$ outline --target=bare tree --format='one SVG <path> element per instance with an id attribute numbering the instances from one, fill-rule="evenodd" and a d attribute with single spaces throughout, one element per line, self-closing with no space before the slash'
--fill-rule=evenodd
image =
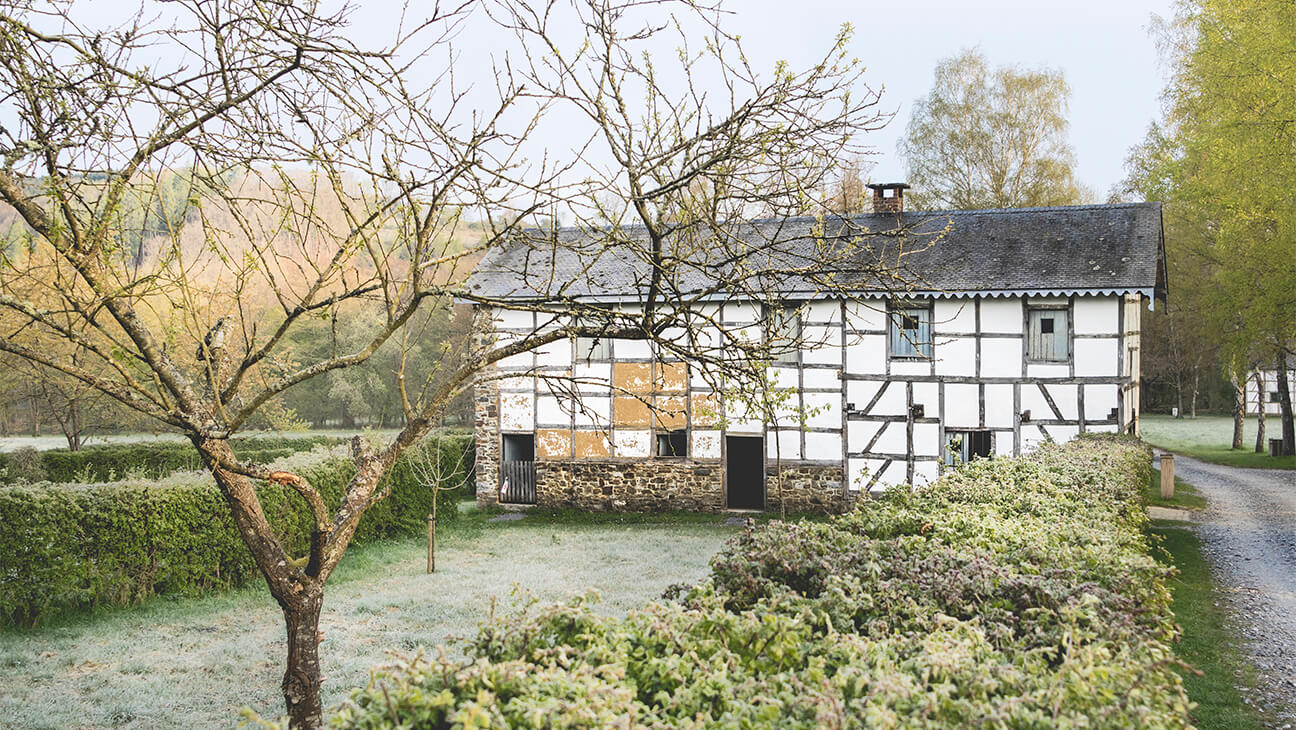
<path id="1" fill-rule="evenodd" d="M 283 613 L 288 643 L 283 695 L 294 727 L 321 725 L 319 621 L 325 586 L 367 509 L 387 495 L 377 485 L 399 456 L 423 437 L 451 402 L 501 359 L 573 336 L 651 340 L 663 359 L 695 362 L 730 393 L 760 401 L 765 367 L 774 355 L 802 343 L 724 331 L 707 304 L 721 298 L 771 302 L 794 281 L 801 295 L 905 286 L 894 255 L 861 247 L 850 221 L 828 218 L 792 233 L 778 221 L 811 208 L 838 164 L 861 150 L 860 134 L 886 121 L 846 52 L 847 29 L 821 61 L 804 72 L 780 66 L 764 77 L 750 66 L 718 10 L 687 2 L 570 2 L 436 6 L 423 18 L 402 18 L 396 40 L 381 49 L 360 48 L 346 34 L 347 7 L 328 13 L 314 4 L 250 0 L 184 0 L 142 10 L 111 29 L 82 25 L 75 4 L 36 8 L 22 1 L 0 4 L 0 199 L 19 213 L 36 256 L 14 259 L 4 273 L 0 350 L 76 380 L 186 436 L 210 468 L 240 532 Z M 521 306 L 547 314 L 547 327 L 521 339 L 466 338 L 446 345 L 431 373 L 401 384 L 405 426 L 389 443 L 351 442 L 356 474 L 332 508 L 304 478 L 236 459 L 227 441 L 296 385 L 367 361 L 427 307 L 449 307 L 452 299 L 494 309 Z M 495 56 L 496 88 L 471 90 L 457 83 L 455 34 L 473 22 L 488 22 L 512 38 L 510 51 Z M 307 556 L 287 555 L 257 497 L 257 483 L 269 480 L 292 487 L 315 518 Z M 615 309 L 590 300 L 582 269 L 539 266 L 544 261 L 580 262 L 603 256 L 623 258 L 640 305 Z M 588 132 L 569 155 L 526 155 L 528 134 L 554 117 Z M 527 304 L 486 294 L 467 273 L 482 255 L 508 250 L 484 276 L 508 276 L 536 295 Z M 309 322 L 328 322 L 328 348 L 301 349 L 291 335 Z M 85 359 L 71 362 L 29 343 L 30 334 L 75 345 Z M 662 72 L 652 59 L 669 32 L 678 32 L 678 61 Z M 525 226 L 557 211 L 580 235 Z M 360 340 L 340 338 L 338 325 L 364 316 L 371 326 Z M 768 217 L 760 227 L 738 223 L 754 214 Z"/>

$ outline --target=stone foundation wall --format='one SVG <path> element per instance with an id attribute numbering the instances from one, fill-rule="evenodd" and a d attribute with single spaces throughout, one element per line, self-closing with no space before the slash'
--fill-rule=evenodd
<path id="1" fill-rule="evenodd" d="M 479 380 L 474 387 L 474 405 L 475 417 L 474 424 L 476 455 L 476 497 L 478 505 L 485 507 L 498 503 L 498 496 L 500 449 L 498 399 L 498 380 Z M 489 370 L 482 375 L 490 375 Z"/>
<path id="2" fill-rule="evenodd" d="M 537 502 L 539 506 L 574 508 L 592 511 L 659 511 L 676 510 L 702 512 L 720 512 L 726 508 L 723 477 L 719 462 L 671 461 L 646 459 L 638 461 L 540 462 L 537 466 Z M 843 494 L 843 467 L 818 464 L 785 464 L 782 470 L 783 480 L 782 494 L 789 512 L 838 512 L 849 508 L 853 502 L 852 495 Z M 778 481 L 773 463 L 767 466 L 766 510 L 779 510 Z M 478 500 L 482 504 L 483 494 L 479 485 Z"/>

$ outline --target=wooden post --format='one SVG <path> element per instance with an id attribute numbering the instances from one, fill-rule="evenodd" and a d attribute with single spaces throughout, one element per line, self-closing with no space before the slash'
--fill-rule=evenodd
<path id="1" fill-rule="evenodd" d="M 427 567 L 426 572 L 430 574 L 435 571 L 435 516 L 429 513 L 428 520 L 428 526 L 427 530 L 428 538 L 427 561 Z"/>
<path id="2" fill-rule="evenodd" d="M 1163 499 L 1169 499 L 1174 497 L 1175 480 L 1174 477 L 1174 458 L 1173 454 L 1167 453 L 1162 453 L 1160 460 L 1161 484 L 1160 492 Z"/>

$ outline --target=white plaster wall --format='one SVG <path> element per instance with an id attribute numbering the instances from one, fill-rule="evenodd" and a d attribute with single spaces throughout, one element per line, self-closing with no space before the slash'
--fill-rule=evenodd
<path id="1" fill-rule="evenodd" d="M 842 456 L 841 441 L 840 435 L 836 433 L 808 432 L 805 436 L 805 458 L 812 460 L 840 462 Z"/>
<path id="2" fill-rule="evenodd" d="M 875 416 L 883 416 L 890 415 L 894 416 L 905 415 L 907 407 L 906 387 L 903 381 L 889 381 L 884 384 L 885 389 L 882 396 L 874 406 L 868 415 Z M 862 409 L 868 402 L 861 403 L 857 401 L 856 407 Z"/>
<path id="3" fill-rule="evenodd" d="M 1011 428 L 1015 420 L 1013 385 L 1009 384 L 987 384 L 985 387 L 986 427 Z"/>
<path id="4" fill-rule="evenodd" d="M 652 357 L 652 352 L 650 343 L 643 340 L 613 339 L 613 357 L 618 360 L 637 359 L 648 359 Z"/>
<path id="5" fill-rule="evenodd" d="M 796 430 L 788 430 L 786 431 L 771 431 L 767 440 L 767 458 L 780 458 L 784 460 L 801 460 L 801 432 Z"/>
<path id="6" fill-rule="evenodd" d="M 533 393 L 535 387 L 535 380 L 534 376 L 525 375 L 521 376 L 515 376 L 498 379 L 500 391 L 508 391 Z"/>
<path id="7" fill-rule="evenodd" d="M 651 431 L 614 429 L 614 440 L 615 456 L 623 458 L 643 458 L 651 456 Z"/>
<path id="8" fill-rule="evenodd" d="M 975 302 L 971 299 L 939 299 L 934 301 L 932 323 L 934 331 L 938 334 L 975 334 L 976 328 Z"/>
<path id="9" fill-rule="evenodd" d="M 939 440 L 939 425 L 934 423 L 914 423 L 913 428 L 913 453 L 918 456 L 936 457 L 940 455 L 942 445 Z"/>
<path id="10" fill-rule="evenodd" d="M 607 391 L 611 385 L 611 363 L 596 363 L 582 364 L 586 361 L 581 360 L 574 367 L 574 375 L 581 393 L 597 393 Z"/>
<path id="11" fill-rule="evenodd" d="M 1038 426 L 1031 424 L 1023 424 L 1021 427 L 1021 449 L 1023 453 L 1033 450 L 1040 444 L 1044 442 L 1044 437 Z"/>
<path id="12" fill-rule="evenodd" d="M 723 315 L 726 322 L 753 322 L 760 319 L 761 311 L 761 307 L 759 304 L 737 303 L 728 303 L 724 305 Z"/>
<path id="13" fill-rule="evenodd" d="M 784 388 L 795 388 L 799 387 L 798 368 L 792 367 L 771 367 L 766 369 L 766 376 L 768 379 L 770 387 L 775 389 Z"/>
<path id="14" fill-rule="evenodd" d="M 572 364 L 572 341 L 564 338 L 535 348 L 537 366 L 541 368 L 570 368 Z"/>
<path id="15" fill-rule="evenodd" d="M 1117 376 L 1117 362 L 1118 342 L 1115 338 L 1089 339 L 1082 339 L 1076 338 L 1074 342 L 1075 372 L 1076 376 Z"/>
<path id="16" fill-rule="evenodd" d="M 812 428 L 833 428 L 840 429 L 841 421 L 841 397 L 839 393 L 804 393 L 802 397 L 804 406 L 807 412 L 806 424 Z"/>
<path id="17" fill-rule="evenodd" d="M 702 431 L 694 429 L 691 433 L 692 444 L 690 452 L 693 458 L 706 459 L 716 459 L 721 458 L 721 435 L 719 431 L 710 430 Z"/>
<path id="18" fill-rule="evenodd" d="M 1090 421 L 1106 421 L 1112 409 L 1119 407 L 1119 387 L 1114 384 L 1085 384 L 1084 388 L 1085 404 L 1085 420 Z"/>
<path id="19" fill-rule="evenodd" d="M 884 423 L 864 421 L 847 421 L 847 448 L 850 453 L 861 453 L 872 438 L 882 427 Z"/>
<path id="20" fill-rule="evenodd" d="M 914 473 L 913 484 L 918 485 L 935 482 L 939 476 L 940 462 L 935 460 L 916 460 L 914 467 Z"/>
<path id="21" fill-rule="evenodd" d="M 852 404 L 856 410 L 863 410 L 878 391 L 885 383 L 881 381 L 850 380 L 846 382 L 846 402 Z"/>
<path id="22" fill-rule="evenodd" d="M 1063 425 L 1048 425 L 1041 427 L 1048 435 L 1052 440 L 1058 443 L 1065 443 L 1079 435 L 1079 426 Z"/>
<path id="23" fill-rule="evenodd" d="M 1079 386 L 1075 384 L 1048 384 L 1043 386 L 1058 408 L 1064 420 L 1079 420 L 1079 405 L 1078 401 L 1079 391 Z"/>
<path id="24" fill-rule="evenodd" d="M 802 362 L 809 364 L 841 364 L 841 351 L 843 334 L 841 327 L 830 327 L 805 325 L 802 329 L 804 342 L 802 356 Z"/>
<path id="25" fill-rule="evenodd" d="M 499 407 L 500 429 L 508 431 L 532 431 L 535 427 L 535 401 L 534 394 L 530 392 L 519 392 L 509 393 L 501 393 Z"/>
<path id="26" fill-rule="evenodd" d="M 1023 353 L 1021 340 L 1016 338 L 984 338 L 981 343 L 981 377 L 1022 377 L 1022 361 Z"/>
<path id="27" fill-rule="evenodd" d="M 986 298 L 981 301 L 981 331 L 993 333 L 1009 333 L 1018 334 L 1022 333 L 1024 324 L 1021 298 Z"/>
<path id="28" fill-rule="evenodd" d="M 826 322 L 839 324 L 841 320 L 841 307 L 838 301 L 833 300 L 809 302 L 805 308 L 803 320 L 811 322 Z"/>
<path id="29" fill-rule="evenodd" d="M 880 493 L 892 487 L 905 484 L 907 483 L 907 466 L 905 462 L 901 461 L 892 461 L 891 464 L 884 469 L 877 483 L 871 491 L 871 493 Z"/>
<path id="30" fill-rule="evenodd" d="M 887 343 L 887 335 L 852 335 L 847 342 L 847 359 L 846 363 L 847 371 L 854 374 L 882 374 L 886 373 Z"/>
<path id="31" fill-rule="evenodd" d="M 1023 412 L 1030 411 L 1032 420 L 1050 420 L 1056 418 L 1044 397 L 1039 386 L 1032 383 L 1025 383 L 1020 386 L 1021 398 L 1021 408 Z"/>
<path id="32" fill-rule="evenodd" d="M 536 419 L 538 427 L 564 427 L 569 426 L 571 418 L 569 411 L 563 409 L 563 404 L 559 398 L 551 395 L 542 395 L 536 398 Z"/>
<path id="33" fill-rule="evenodd" d="M 574 422 L 576 426 L 590 426 L 605 427 L 610 425 L 611 405 L 611 398 L 589 396 L 581 398 L 579 406 L 574 408 Z"/>
<path id="34" fill-rule="evenodd" d="M 932 371 L 932 365 L 931 361 L 925 360 L 904 360 L 892 359 L 891 364 L 891 372 L 892 376 L 897 376 L 930 375 Z"/>
<path id="35" fill-rule="evenodd" d="M 947 428 L 972 428 L 980 426 L 979 386 L 975 384 L 958 384 L 953 383 L 945 385 L 945 411 L 942 415 L 943 421 Z"/>
<path id="36" fill-rule="evenodd" d="M 857 492 L 863 489 L 869 482 L 871 471 L 869 467 L 870 460 L 860 459 L 849 459 L 847 463 L 846 475 L 848 491 Z"/>
<path id="37" fill-rule="evenodd" d="M 1076 298 L 1072 308 L 1074 320 L 1074 331 L 1076 335 L 1099 334 L 1119 335 L 1119 310 L 1121 305 L 1120 298 L 1113 296 L 1082 296 Z"/>
<path id="38" fill-rule="evenodd" d="M 938 335 L 936 340 L 934 353 L 936 361 L 936 375 L 974 376 L 976 368 L 976 339 L 971 337 L 943 338 Z"/>
<path id="39" fill-rule="evenodd" d="M 1014 435 L 1012 431 L 994 431 L 992 438 L 995 456 L 1010 457 L 1013 455 L 1014 443 Z"/>
<path id="40" fill-rule="evenodd" d="M 935 382 L 914 382 L 913 387 L 913 402 L 924 407 L 925 417 L 934 418 L 939 417 L 939 384 Z"/>
<path id="41" fill-rule="evenodd" d="M 534 329 L 535 325 L 534 313 L 513 310 L 501 309 L 495 309 L 493 313 L 496 328 L 501 329 L 519 329 L 530 330 Z"/>
<path id="42" fill-rule="evenodd" d="M 863 301 L 847 302 L 846 307 L 847 325 L 849 329 L 862 331 L 866 330 L 883 331 L 887 330 L 887 305 L 885 300 L 867 300 Z"/>
<path id="43" fill-rule="evenodd" d="M 1026 368 L 1026 376 L 1032 378 L 1069 378 L 1071 373 L 1069 364 L 1047 364 L 1029 363 Z"/>
<path id="44" fill-rule="evenodd" d="M 841 386 L 840 370 L 833 370 L 814 368 L 803 369 L 802 378 L 803 388 L 807 390 L 818 389 L 831 389 L 839 391 Z"/>
<path id="45" fill-rule="evenodd" d="M 498 366 L 502 368 L 513 369 L 531 369 L 535 367 L 535 357 L 533 352 L 529 351 L 503 358 L 498 361 Z"/>
<path id="46" fill-rule="evenodd" d="M 885 424 L 881 436 L 874 445 L 873 452 L 891 454 L 905 454 L 907 449 L 907 441 L 906 424 L 902 422 L 890 422 Z"/>

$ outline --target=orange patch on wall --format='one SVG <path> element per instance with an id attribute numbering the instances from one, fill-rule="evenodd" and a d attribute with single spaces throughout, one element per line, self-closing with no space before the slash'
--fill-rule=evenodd
<path id="1" fill-rule="evenodd" d="M 536 436 L 538 456 L 545 459 L 563 459 L 571 457 L 572 449 L 572 439 L 570 430 L 538 430 Z"/>
<path id="2" fill-rule="evenodd" d="M 654 414 L 657 425 L 661 427 L 673 429 L 685 428 L 687 426 L 685 398 L 681 396 L 657 397 L 654 404 L 655 413 Z"/>
<path id="3" fill-rule="evenodd" d="M 656 392 L 675 393 L 682 393 L 686 391 L 688 372 L 686 363 L 678 362 L 658 362 L 657 367 Z"/>
<path id="4" fill-rule="evenodd" d="M 719 400 L 713 393 L 704 395 L 695 395 L 692 400 L 691 407 L 691 421 L 695 427 L 708 427 L 716 425 L 719 421 L 721 413 Z"/>
<path id="5" fill-rule="evenodd" d="M 611 454 L 610 436 L 608 431 L 575 431 L 574 436 L 575 458 L 608 458 Z"/>
<path id="6" fill-rule="evenodd" d="M 613 422 L 615 426 L 631 426 L 648 427 L 651 422 L 649 406 L 638 398 L 626 396 L 619 396 L 614 399 L 613 412 Z"/>
<path id="7" fill-rule="evenodd" d="M 646 393 L 650 392 L 652 385 L 651 365 L 647 363 L 619 363 L 614 363 L 613 374 L 613 386 L 623 392 L 636 393 Z"/>

